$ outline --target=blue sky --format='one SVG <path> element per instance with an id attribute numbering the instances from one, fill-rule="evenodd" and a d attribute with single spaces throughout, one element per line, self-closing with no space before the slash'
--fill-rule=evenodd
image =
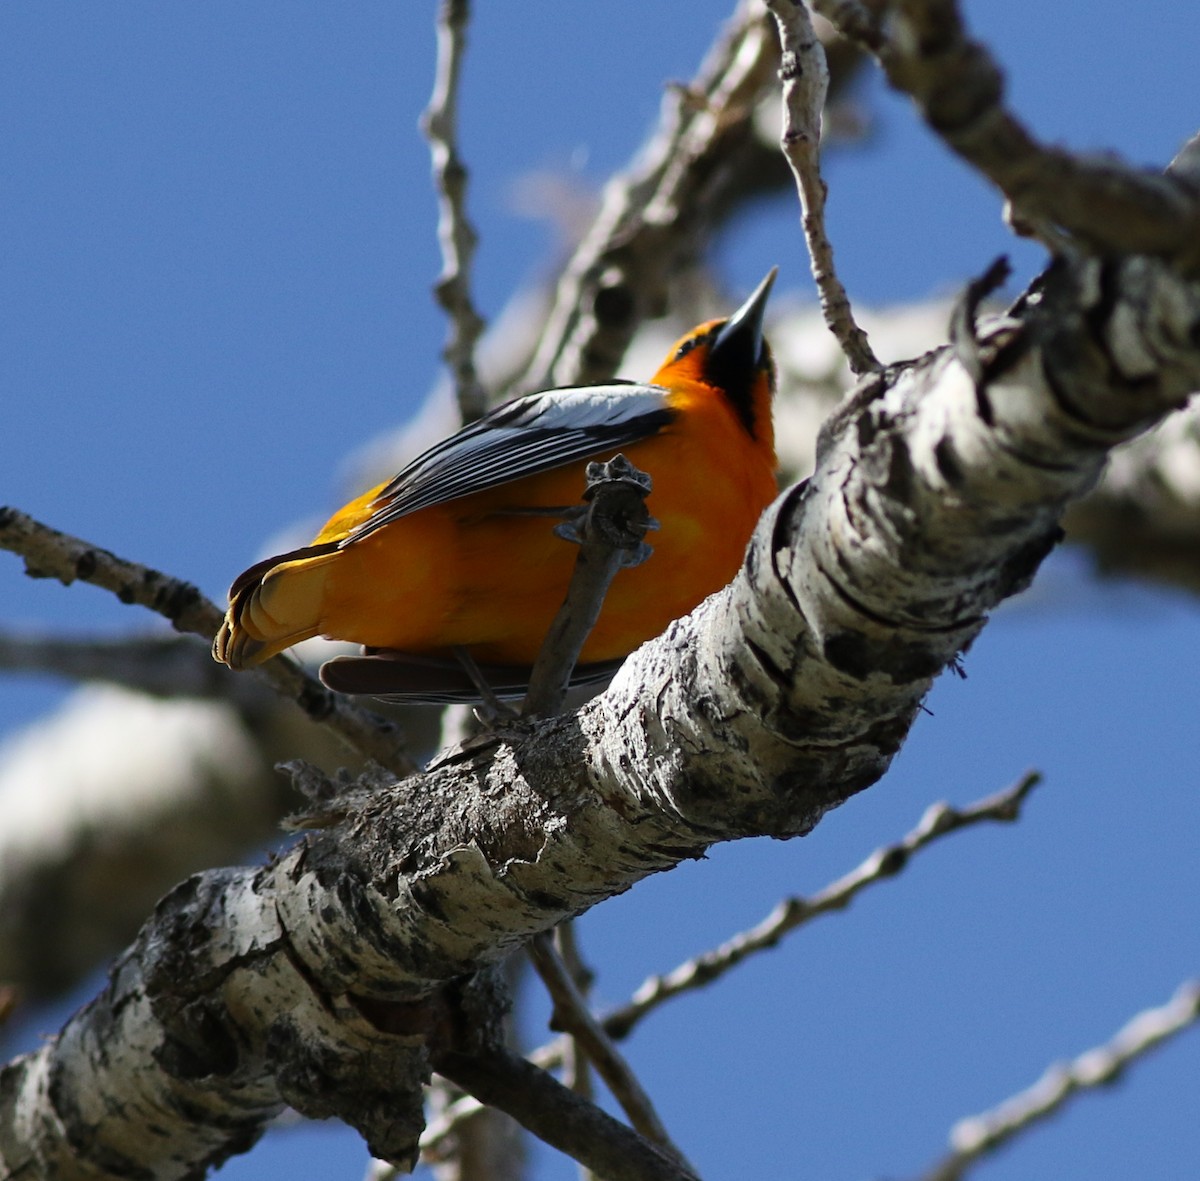
<path id="1" fill-rule="evenodd" d="M 276 530 L 337 506 L 347 453 L 410 416 L 437 376 L 444 327 L 428 293 L 439 269 L 427 151 L 416 126 L 433 78 L 432 4 L 204 3 L 8 1 L 0 10 L 0 380 L 5 409 L 2 500 L 115 551 L 194 581 L 215 598 Z M 931 799 L 968 803 L 1037 765 L 1048 777 L 1019 827 L 971 832 L 943 844 L 845 915 L 822 922 L 703 994 L 684 999 L 642 1026 L 629 1051 L 671 1129 L 705 1176 L 910 1176 L 940 1152 L 949 1124 L 1031 1083 L 1048 1063 L 1104 1040 L 1138 1008 L 1161 1002 L 1199 966 L 1195 684 L 1200 618 L 1194 598 L 1128 584 L 1096 584 L 1082 559 L 1056 557 L 1028 601 L 1002 612 L 967 659 L 968 680 L 944 680 L 890 775 L 799 842 L 744 842 L 649 882 L 589 915 L 581 929 L 603 999 L 619 1003 L 638 982 L 758 919 L 783 893 L 812 891 L 911 827 Z M 687 80 L 728 8 L 723 3 L 566 5 L 530 0 L 521 5 L 477 4 L 461 106 L 471 212 L 482 234 L 475 280 L 483 313 L 496 316 L 516 286 L 552 265 L 553 235 L 513 211 L 514 186 L 533 170 L 554 170 L 587 188 L 627 160 L 656 114 L 664 79 Z M 1016 0 L 966 9 L 1008 69 L 1012 103 L 1041 137 L 1159 167 L 1197 127 L 1200 18 L 1191 2 Z M 871 141 L 828 160 L 831 234 L 851 297 L 876 305 L 954 289 L 1004 250 L 1028 278 L 1039 254 L 1006 235 L 996 195 L 944 153 L 903 102 L 871 78 L 863 96 L 876 121 Z M 1200 1170 L 1200 1038 L 1193 1033 L 979 1171 L 980 1178 L 1188 1176 Z M 0 625 L 88 631 L 155 626 L 98 591 L 25 580 L 15 559 L 0 557 Z M 778 262 L 781 291 L 808 293 L 807 263 L 790 201 L 749 211 L 715 248 L 722 279 L 738 295 Z M 344 1128 L 283 1132 L 222 1171 L 224 1179 L 358 1177 L 366 1154 Z M 16 676 L 0 683 L 0 737 L 59 701 L 62 687 Z M 539 1181 L 574 1176 L 563 1160 L 540 1154 Z"/>

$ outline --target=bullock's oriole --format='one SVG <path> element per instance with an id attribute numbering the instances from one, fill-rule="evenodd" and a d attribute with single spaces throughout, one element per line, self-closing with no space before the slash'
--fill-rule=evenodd
<path id="1" fill-rule="evenodd" d="M 647 508 L 659 523 L 648 562 L 618 572 L 580 657 L 580 676 L 604 671 L 733 578 L 755 523 L 776 492 L 772 412 L 775 371 L 761 327 L 774 269 L 732 317 L 702 323 L 679 340 L 648 384 L 624 383 L 550 390 L 512 400 L 429 449 L 391 479 L 339 509 L 308 546 L 254 564 L 232 583 L 229 609 L 213 644 L 214 658 L 236 668 L 254 665 L 315 634 L 363 644 L 368 656 L 330 661 L 321 672 L 328 685 L 348 691 L 444 699 L 473 696 L 452 655 L 464 649 L 502 693 L 518 690 L 571 580 L 576 550 L 553 534 L 552 512 L 579 503 L 586 463 L 622 452 L 653 479 Z"/>

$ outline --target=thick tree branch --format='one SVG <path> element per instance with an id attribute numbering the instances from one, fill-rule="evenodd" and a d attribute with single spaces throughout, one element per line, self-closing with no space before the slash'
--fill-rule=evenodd
<path id="1" fill-rule="evenodd" d="M 1078 248 L 1102 256 L 1144 254 L 1169 259 L 1191 274 L 1200 266 L 1200 216 L 1195 175 L 1137 170 L 1112 158 L 1085 157 L 1039 143 L 1004 105 L 1003 73 L 985 46 L 968 38 L 955 0 L 881 0 L 869 6 L 815 0 L 814 7 L 846 35 L 877 54 L 892 84 L 915 99 L 929 126 L 959 155 L 999 187 L 1011 203 L 1013 224 L 1022 232 L 1040 237 L 1054 250 L 1066 240 Z"/>
<path id="2" fill-rule="evenodd" d="M 411 1160 L 421 1125 L 421 1082 L 454 1014 L 446 984 L 498 959 L 532 935 L 725 838 L 807 833 L 825 811 L 876 780 L 888 766 L 934 677 L 973 640 L 994 604 L 1026 585 L 1053 541 L 1064 504 L 1093 485 L 1108 449 L 1166 414 L 1200 385 L 1200 289 L 1150 259 L 1056 265 L 1010 315 L 983 323 L 969 376 L 957 351 L 942 350 L 870 379 L 826 425 L 813 478 L 781 496 L 764 516 L 736 582 L 630 657 L 608 691 L 578 712 L 515 729 L 398 785 L 372 777 L 337 802 L 341 821 L 313 834 L 267 868 L 200 875 L 165 901 L 102 995 L 57 1037 L 0 1075 L 0 1151 L 9 1167 L 56 1167 L 62 1175 L 176 1177 L 248 1145 L 280 1104 L 349 1120 L 384 1159 Z"/>
<path id="3" fill-rule="evenodd" d="M 1200 592 L 1200 400 L 1194 400 L 1152 429 L 1114 450 L 1095 490 L 1070 506 L 1064 520 L 1068 543 L 1090 551 L 1100 571 Z M 775 411 L 777 447 L 785 476 L 803 476 L 813 469 L 819 425 L 838 402 L 851 379 L 848 367 L 817 312 L 801 308 L 776 321 L 773 332 L 780 375 Z M 952 311 L 944 299 L 864 312 L 863 321 L 884 363 L 890 363 L 935 347 L 942 341 Z"/>

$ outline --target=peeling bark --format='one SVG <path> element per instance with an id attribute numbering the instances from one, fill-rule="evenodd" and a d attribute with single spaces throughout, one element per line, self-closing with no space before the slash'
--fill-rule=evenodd
<path id="1" fill-rule="evenodd" d="M 309 820 L 324 825 L 271 866 L 199 874 L 171 893 L 114 970 L 108 988 L 55 1039 L 0 1073 L 0 1157 L 9 1175 L 172 1178 L 190 1176 L 249 1145 L 285 1102 L 308 1116 L 338 1116 L 360 1130 L 377 1157 L 410 1163 L 421 1125 L 420 1086 L 431 1066 L 490 1050 L 499 999 L 482 970 L 533 935 L 720 841 L 751 835 L 796 836 L 884 772 L 936 675 L 972 642 L 994 606 L 1026 585 L 1057 538 L 1063 507 L 1097 483 L 1108 450 L 1179 406 L 1200 383 L 1200 291 L 1157 262 L 1134 258 L 1118 263 L 1059 263 L 1006 315 L 988 320 L 977 335 L 866 380 L 825 426 L 812 479 L 785 492 L 763 517 L 736 582 L 632 656 L 607 692 L 573 715 L 527 724 L 469 743 L 412 779 L 365 778 Z"/>

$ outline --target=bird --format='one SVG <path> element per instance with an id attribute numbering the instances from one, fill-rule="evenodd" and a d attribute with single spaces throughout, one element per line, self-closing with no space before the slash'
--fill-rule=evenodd
<path id="1" fill-rule="evenodd" d="M 778 269 L 774 267 L 733 315 L 704 322 L 678 339 L 648 383 L 622 381 L 546 390 L 510 400 L 431 447 L 390 479 L 339 508 L 308 545 L 256 562 L 234 580 L 213 649 L 214 659 L 236 669 L 256 665 L 317 634 L 363 646 L 363 656 L 334 658 L 322 665 L 321 680 L 338 691 L 411 701 L 478 701 L 480 675 L 499 696 L 519 696 L 569 583 L 577 551 L 554 533 L 552 517 L 566 514 L 583 494 L 586 464 L 623 454 L 653 481 L 646 507 L 658 524 L 649 561 L 617 572 L 578 659 L 575 683 L 606 680 L 629 653 L 728 583 L 739 569 L 754 525 L 778 491 L 772 413 L 776 369 L 763 330 L 764 311 Z"/>

